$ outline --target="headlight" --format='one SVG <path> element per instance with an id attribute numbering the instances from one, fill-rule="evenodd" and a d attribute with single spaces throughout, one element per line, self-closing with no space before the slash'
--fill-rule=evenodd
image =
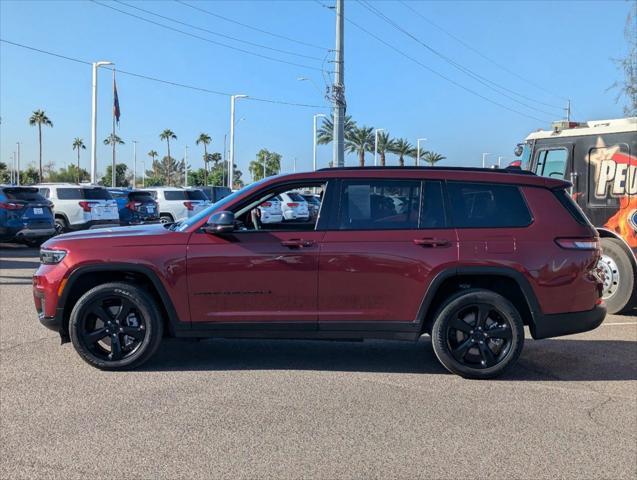
<path id="1" fill-rule="evenodd" d="M 40 252 L 40 262 L 43 264 L 57 264 L 61 262 L 65 257 L 67 253 L 65 250 L 41 249 Z"/>

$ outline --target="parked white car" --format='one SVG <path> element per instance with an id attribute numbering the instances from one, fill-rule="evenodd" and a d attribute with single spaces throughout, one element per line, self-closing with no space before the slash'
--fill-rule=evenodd
<path id="1" fill-rule="evenodd" d="M 158 204 L 161 223 L 170 223 L 193 216 L 203 209 L 207 208 L 211 203 L 202 190 L 193 188 L 169 187 L 150 187 L 142 189 L 151 193 Z"/>
<path id="2" fill-rule="evenodd" d="M 281 208 L 281 204 L 280 200 L 276 197 L 269 199 L 259 205 L 260 219 L 261 223 L 264 224 L 281 223 L 283 219 Z"/>
<path id="3" fill-rule="evenodd" d="M 57 233 L 63 233 L 68 231 L 110 226 L 119 226 L 119 216 L 117 203 L 106 188 L 99 186 L 68 183 L 42 183 L 35 186 L 43 196 L 52 202 L 54 206 L 55 225 Z"/>
<path id="4" fill-rule="evenodd" d="M 275 197 L 281 201 L 281 210 L 284 220 L 290 221 L 291 220 L 302 220 L 307 221 L 310 217 L 308 204 L 301 194 L 293 191 L 282 193 Z"/>

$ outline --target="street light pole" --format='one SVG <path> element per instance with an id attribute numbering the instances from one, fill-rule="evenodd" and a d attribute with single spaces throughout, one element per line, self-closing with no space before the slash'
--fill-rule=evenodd
<path id="1" fill-rule="evenodd" d="M 375 133 L 374 152 L 374 166 L 377 166 L 378 145 L 378 133 L 382 131 L 384 131 L 385 130 L 381 128 L 377 128 L 376 130 L 375 128 Z"/>
<path id="2" fill-rule="evenodd" d="M 417 153 L 416 162 L 416 166 L 419 166 L 420 158 L 420 142 L 423 141 L 427 141 L 427 138 L 420 138 L 418 139 L 417 140 Z"/>
<path id="3" fill-rule="evenodd" d="M 132 140 L 133 146 L 133 163 L 134 161 L 133 170 L 133 189 L 136 188 L 136 144 L 139 143 L 135 140 Z"/>
<path id="4" fill-rule="evenodd" d="M 491 155 L 491 153 L 485 152 L 483 153 L 482 154 L 482 168 L 486 168 L 486 157 L 489 155 Z"/>
<path id="5" fill-rule="evenodd" d="M 142 188 L 145 188 L 146 171 L 145 166 L 145 161 L 146 160 L 142 161 L 143 170 L 142 179 Z"/>
<path id="6" fill-rule="evenodd" d="M 317 119 L 322 117 L 323 119 L 327 116 L 324 114 L 319 114 L 313 114 L 313 171 L 317 171 Z"/>
<path id="7" fill-rule="evenodd" d="M 184 187 L 188 187 L 188 181 L 187 177 L 188 173 L 188 147 L 186 144 L 185 148 L 184 159 Z"/>
<path id="8" fill-rule="evenodd" d="M 231 95 L 231 106 L 230 129 L 230 144 L 228 172 L 229 172 L 228 181 L 228 186 L 231 190 L 233 185 L 234 169 L 234 141 L 235 119 L 235 100 L 243 98 L 247 98 L 247 95 Z"/>
<path id="9" fill-rule="evenodd" d="M 96 136 L 97 124 L 97 70 L 100 66 L 111 65 L 114 63 L 107 61 L 92 62 L 92 112 L 91 135 L 91 183 L 96 185 L 96 180 L 97 160 L 96 156 L 97 144 Z"/>
<path id="10" fill-rule="evenodd" d="M 20 142 L 18 142 L 16 143 L 17 147 L 17 178 L 16 185 L 19 186 L 21 181 L 20 178 Z"/>
<path id="11" fill-rule="evenodd" d="M 345 87 L 344 82 L 344 0 L 336 0 L 336 24 L 335 57 L 335 64 L 334 83 L 332 89 L 334 118 L 333 125 L 333 165 L 340 167 L 344 167 L 344 138 L 345 106 L 346 104 L 344 91 Z"/>

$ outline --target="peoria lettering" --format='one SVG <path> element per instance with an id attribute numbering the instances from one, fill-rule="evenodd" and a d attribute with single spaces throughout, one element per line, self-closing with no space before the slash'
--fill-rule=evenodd
<path id="1" fill-rule="evenodd" d="M 607 196 L 609 192 L 614 197 L 620 197 L 626 195 L 637 195 L 637 158 L 631 156 L 625 153 L 619 151 L 618 146 L 599 149 L 594 153 L 591 153 L 591 160 L 595 156 L 598 161 L 598 176 L 595 194 L 597 198 L 603 198 Z M 607 152 L 599 152 L 599 150 L 604 150 Z"/>

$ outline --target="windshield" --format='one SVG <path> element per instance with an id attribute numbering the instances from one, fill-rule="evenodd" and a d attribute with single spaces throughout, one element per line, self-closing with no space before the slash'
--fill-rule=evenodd
<path id="1" fill-rule="evenodd" d="M 233 202 L 235 199 L 244 194 L 256 190 L 262 184 L 273 177 L 267 177 L 263 179 L 253 183 L 235 192 L 212 204 L 207 208 L 193 216 L 180 222 L 174 231 L 184 231 L 194 224 L 196 224 L 204 218 L 208 217 L 213 211 L 218 209 Z"/>

